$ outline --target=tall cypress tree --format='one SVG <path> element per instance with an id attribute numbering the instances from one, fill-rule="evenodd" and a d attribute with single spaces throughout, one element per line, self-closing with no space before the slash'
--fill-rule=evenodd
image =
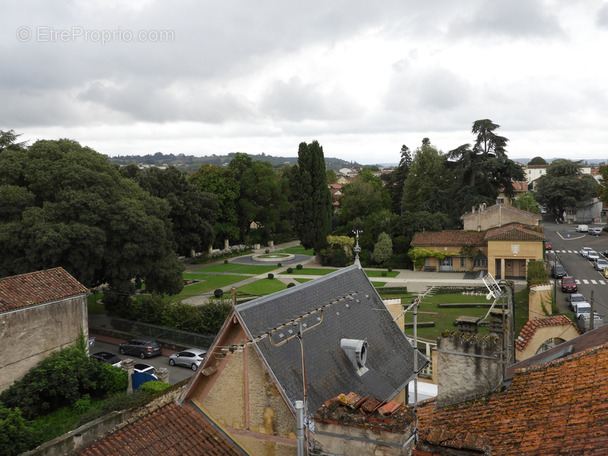
<path id="1" fill-rule="evenodd" d="M 322 147 L 316 140 L 309 144 L 304 142 L 300 143 L 298 153 L 298 164 L 292 169 L 292 179 L 293 217 L 295 231 L 299 237 L 302 245 L 307 249 L 312 248 L 317 253 L 327 244 L 326 240 L 331 228 L 331 218 L 332 212 L 331 195 L 327 185 L 325 161 Z"/>

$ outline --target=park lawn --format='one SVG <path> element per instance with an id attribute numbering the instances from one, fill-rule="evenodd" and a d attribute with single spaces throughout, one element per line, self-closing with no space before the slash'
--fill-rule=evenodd
<path id="1" fill-rule="evenodd" d="M 92 315 L 105 315 L 106 313 L 105 306 L 99 301 L 103 298 L 103 293 L 94 293 L 96 294 L 91 294 L 87 297 L 88 305 L 87 304 L 88 309 L 88 313 Z"/>
<path id="2" fill-rule="evenodd" d="M 417 327 L 417 336 L 424 339 L 435 341 L 443 331 L 448 330 L 452 331 L 457 329 L 454 322 L 459 316 L 472 316 L 482 318 L 488 313 L 489 308 L 441 308 L 435 303 L 429 302 L 423 299 L 418 309 L 418 323 L 427 322 L 434 322 L 436 326 L 427 328 L 423 327 Z M 413 315 L 411 310 L 405 316 L 405 323 L 413 323 Z M 408 335 L 413 336 L 413 328 L 407 328 L 404 332 Z M 481 334 L 487 332 L 484 326 L 478 329 Z M 445 296 L 458 296 L 456 295 L 442 295 Z"/>
<path id="3" fill-rule="evenodd" d="M 377 288 L 382 287 L 384 287 L 386 284 L 386 282 L 381 282 L 371 281 L 372 285 Z"/>
<path id="4" fill-rule="evenodd" d="M 243 280 L 243 276 L 227 275 L 214 275 L 208 278 L 207 280 L 190 285 L 185 286 L 182 291 L 178 294 L 164 297 L 163 300 L 167 302 L 175 302 L 212 291 Z"/>
<path id="5" fill-rule="evenodd" d="M 238 291 L 243 293 L 260 296 L 274 293 L 282 290 L 287 288 L 287 284 L 283 283 L 281 280 L 275 279 L 270 279 L 266 278 L 250 283 L 238 288 Z"/>
<path id="6" fill-rule="evenodd" d="M 309 281 L 313 280 L 315 279 L 301 278 L 295 278 L 294 280 L 299 283 L 305 283 Z"/>
<path id="7" fill-rule="evenodd" d="M 399 273 L 399 271 L 390 271 L 390 272 L 386 270 L 370 270 L 364 269 L 365 272 L 367 276 L 371 278 L 372 277 L 376 278 L 379 277 L 396 277 Z"/>
<path id="8" fill-rule="evenodd" d="M 296 246 L 283 249 L 275 251 L 275 253 L 285 253 L 303 255 L 313 256 L 314 255 L 314 251 L 315 250 L 311 249 L 306 250 L 303 246 L 299 245 L 301 246 Z"/>
<path id="9" fill-rule="evenodd" d="M 312 276 L 318 275 L 320 276 L 328 274 L 337 270 L 338 269 L 333 269 L 327 268 L 329 269 L 321 268 L 307 268 L 305 267 L 299 270 L 294 268 L 293 270 L 293 274 L 302 275 L 314 275 Z"/>
<path id="10" fill-rule="evenodd" d="M 247 265 L 235 263 L 223 263 L 198 269 L 194 272 L 206 273 L 211 272 L 224 272 L 244 274 L 257 275 L 266 273 L 274 270 L 278 268 L 277 264 L 269 265 Z"/>
<path id="11" fill-rule="evenodd" d="M 203 280 L 208 278 L 214 275 L 213 273 L 203 273 L 191 272 L 187 272 L 182 274 L 183 278 L 189 280 Z"/>

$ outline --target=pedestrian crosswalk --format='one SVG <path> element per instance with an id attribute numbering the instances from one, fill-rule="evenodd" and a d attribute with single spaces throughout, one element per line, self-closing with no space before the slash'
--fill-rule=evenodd
<path id="1" fill-rule="evenodd" d="M 596 279 L 598 280 L 590 279 L 574 279 L 578 286 L 579 285 L 583 284 L 588 285 L 590 284 L 595 285 L 608 285 L 608 280 Z"/>

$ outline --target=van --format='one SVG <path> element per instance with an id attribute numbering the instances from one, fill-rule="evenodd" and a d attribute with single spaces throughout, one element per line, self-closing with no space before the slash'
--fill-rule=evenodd
<path id="1" fill-rule="evenodd" d="M 578 327 L 581 333 L 587 332 L 590 328 L 590 314 L 581 314 L 578 318 Z M 594 321 L 593 328 L 596 329 L 604 325 L 603 318 L 598 314 L 594 312 Z"/>
<path id="2" fill-rule="evenodd" d="M 577 320 L 582 314 L 590 315 L 591 311 L 591 307 L 589 303 L 583 302 L 578 302 L 573 304 L 575 316 Z"/>
<path id="3" fill-rule="evenodd" d="M 577 232 L 588 232 L 588 225 L 580 224 L 582 225 L 578 225 L 576 229 Z"/>

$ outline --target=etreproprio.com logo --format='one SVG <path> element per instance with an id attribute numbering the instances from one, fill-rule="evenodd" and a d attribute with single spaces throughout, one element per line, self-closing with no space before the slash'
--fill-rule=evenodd
<path id="1" fill-rule="evenodd" d="M 108 29 L 89 29 L 79 26 L 73 26 L 69 28 L 58 29 L 51 26 L 37 26 L 33 28 L 26 26 L 17 27 L 16 36 L 19 41 L 24 42 L 34 41 L 44 43 L 71 43 L 78 42 L 97 43 L 103 45 L 111 43 L 133 43 L 137 42 L 156 43 L 175 42 L 175 32 L 172 30 L 139 30 L 135 31 L 127 29 L 118 28 L 110 30 Z"/>

